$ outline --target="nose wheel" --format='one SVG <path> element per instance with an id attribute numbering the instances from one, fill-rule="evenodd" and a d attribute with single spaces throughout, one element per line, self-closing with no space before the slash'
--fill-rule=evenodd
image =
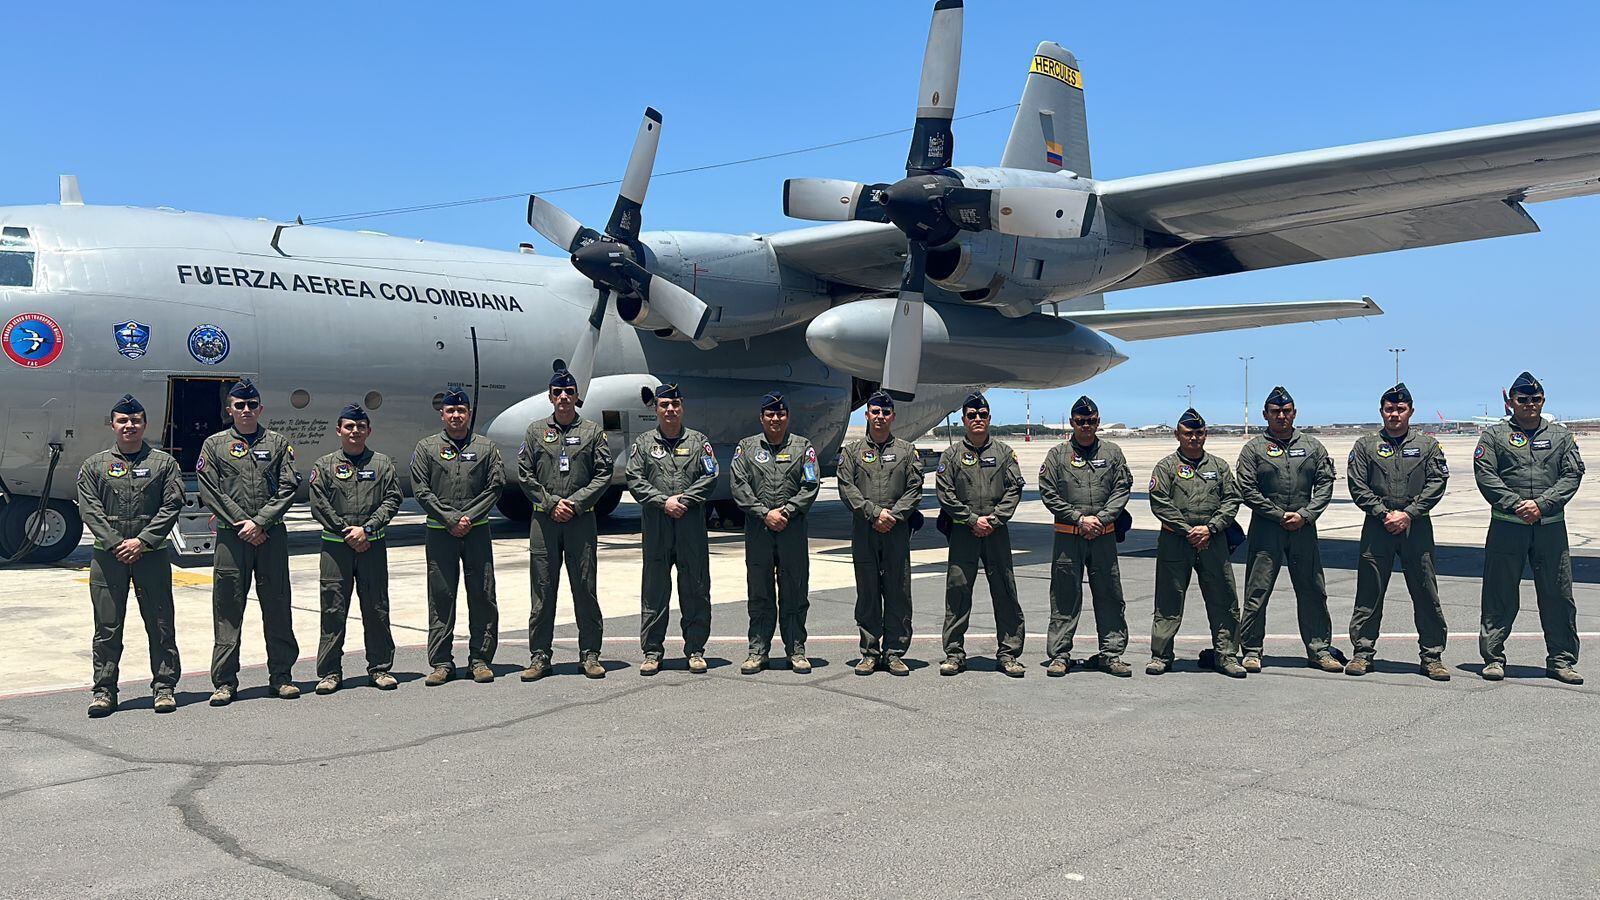
<path id="1" fill-rule="evenodd" d="M 0 508 L 0 556 L 8 558 L 17 553 L 26 543 L 30 536 L 36 536 L 36 545 L 21 562 L 36 564 L 54 563 L 66 557 L 78 546 L 82 535 L 83 525 L 75 504 L 65 500 L 51 499 L 40 513 L 38 498 L 18 497 Z"/>

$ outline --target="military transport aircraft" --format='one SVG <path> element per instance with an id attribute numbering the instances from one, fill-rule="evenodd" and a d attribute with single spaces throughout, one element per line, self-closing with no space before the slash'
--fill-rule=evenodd
<path id="1" fill-rule="evenodd" d="M 564 258 L 435 244 L 381 235 L 185 212 L 85 205 L 74 177 L 63 177 L 59 206 L 0 207 L 0 494 L 0 548 L 6 556 L 33 543 L 31 561 L 56 561 L 78 544 L 82 525 L 71 499 L 73 476 L 85 457 L 106 445 L 106 409 L 126 390 L 140 395 L 150 413 L 153 437 L 192 471 L 202 438 L 219 427 L 225 385 L 247 374 L 263 386 L 267 418 L 308 459 L 338 445 L 330 427 L 340 407 L 354 400 L 375 411 L 374 446 L 404 461 L 417 437 L 440 426 L 432 406 L 445 384 L 466 385 L 477 397 L 477 424 L 512 458 L 528 422 L 549 412 L 544 387 L 553 359 L 569 359 L 586 388 L 584 412 L 604 424 L 618 453 L 654 420 L 644 400 L 663 379 L 683 383 L 692 425 L 710 434 L 724 458 L 753 424 L 752 399 L 776 387 L 788 396 L 795 428 L 829 451 L 840 444 L 851 412 L 880 384 L 904 397 L 897 430 L 916 435 L 940 421 L 973 386 L 1049 389 L 1087 380 L 1126 359 L 1104 336 L 1136 340 L 1381 313 L 1369 299 L 1106 311 L 1103 292 L 1264 268 L 1537 231 L 1522 204 L 1600 192 L 1600 113 L 1585 113 L 1111 180 L 1092 179 L 1081 73 L 1073 54 L 1047 41 L 1029 61 L 1022 100 L 998 167 L 952 167 L 963 6 L 956 0 L 934 5 L 905 180 L 881 184 L 798 178 L 783 186 L 787 213 L 831 223 L 765 235 L 641 231 L 641 214 L 663 117 L 647 110 L 610 221 L 596 232 L 541 198 L 529 198 L 528 223 L 565 251 Z M 180 529 L 180 552 L 207 552 L 206 512 L 192 503 Z M 508 516 L 526 517 L 527 503 L 513 489 L 501 504 Z M 358 340 L 343 325 L 366 322 Z"/>

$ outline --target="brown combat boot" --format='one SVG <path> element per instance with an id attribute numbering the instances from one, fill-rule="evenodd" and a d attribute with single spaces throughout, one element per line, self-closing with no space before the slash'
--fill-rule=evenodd
<path id="1" fill-rule="evenodd" d="M 812 672 L 812 664 L 804 652 L 799 652 L 790 656 L 789 660 L 791 670 L 797 673 L 804 674 Z"/>
<path id="2" fill-rule="evenodd" d="M 1146 664 L 1145 673 L 1148 675 L 1161 675 L 1166 673 L 1170 669 L 1170 664 L 1165 660 L 1157 658 L 1153 658 Z"/>
<path id="3" fill-rule="evenodd" d="M 997 658 L 997 670 L 1008 677 L 1017 678 L 1021 678 L 1025 676 L 1026 670 L 1024 666 L 1013 658 L 1003 656 Z"/>
<path id="4" fill-rule="evenodd" d="M 437 666 L 425 677 L 424 682 L 427 687 L 435 687 L 440 686 L 450 681 L 453 676 L 453 668 L 445 666 Z"/>
<path id="5" fill-rule="evenodd" d="M 101 718 L 109 715 L 117 708 L 117 701 L 114 694 L 107 691 L 96 691 L 88 708 L 88 716 L 92 718 Z"/>
<path id="6" fill-rule="evenodd" d="M 1485 665 L 1482 669 L 1480 674 L 1484 680 L 1495 681 L 1503 680 L 1505 676 L 1505 671 L 1504 664 L 1497 662 L 1492 662 Z"/>
<path id="7" fill-rule="evenodd" d="M 1108 657 L 1102 656 L 1099 668 L 1107 673 L 1117 677 L 1131 677 L 1132 670 L 1128 663 L 1119 657 Z"/>
<path id="8" fill-rule="evenodd" d="M 172 690 L 163 688 L 155 691 L 153 695 L 153 711 L 159 714 L 171 713 L 177 709 L 177 704 Z"/>
<path id="9" fill-rule="evenodd" d="M 484 662 L 476 662 L 471 665 L 470 671 L 473 681 L 477 683 L 489 683 L 495 681 L 495 674 L 491 668 Z"/>
<path id="10" fill-rule="evenodd" d="M 235 688 L 231 685 L 223 685 L 216 688 L 209 698 L 209 705 L 216 707 L 222 707 L 231 704 L 235 697 Z"/>
<path id="11" fill-rule="evenodd" d="M 530 663 L 520 674 L 520 680 L 524 682 L 533 682 L 548 675 L 550 671 L 550 662 L 541 655 L 535 655 L 530 659 Z"/>
<path id="12" fill-rule="evenodd" d="M 1249 653 L 1242 658 L 1241 664 L 1247 673 L 1259 673 L 1262 669 L 1262 661 L 1259 654 Z"/>
<path id="13" fill-rule="evenodd" d="M 908 676 L 912 671 L 900 656 L 890 656 L 887 660 L 887 668 L 890 674 L 897 676 Z"/>
<path id="14" fill-rule="evenodd" d="M 334 673 L 321 677 L 314 689 L 316 694 L 321 695 L 329 695 L 335 693 L 341 686 L 342 678 L 340 674 Z"/>
<path id="15" fill-rule="evenodd" d="M 696 653 L 690 655 L 687 660 L 688 671 L 693 674 L 705 674 L 708 670 L 708 665 L 703 655 L 704 654 Z"/>
<path id="16" fill-rule="evenodd" d="M 954 676 L 966 670 L 966 663 L 963 658 L 955 656 L 947 656 L 938 666 L 939 674 L 943 676 Z"/>
<path id="17" fill-rule="evenodd" d="M 1423 675 L 1434 681 L 1448 681 L 1452 678 L 1449 670 L 1437 659 L 1423 660 L 1419 667 Z"/>
<path id="18" fill-rule="evenodd" d="M 1309 657 L 1308 661 L 1311 666 L 1326 672 L 1343 672 L 1346 667 L 1329 653 L 1324 653 L 1313 657 Z"/>
<path id="19" fill-rule="evenodd" d="M 653 676 L 658 673 L 661 667 L 661 661 L 659 657 L 653 656 L 647 656 L 640 665 L 638 673 L 642 676 Z"/>
<path id="20" fill-rule="evenodd" d="M 290 700 L 297 699 L 301 693 L 300 688 L 292 682 L 286 681 L 269 686 L 269 695 L 281 699 Z"/>
<path id="21" fill-rule="evenodd" d="M 1074 661 L 1069 657 L 1058 657 L 1049 661 L 1046 671 L 1047 676 L 1052 677 L 1060 677 L 1066 675 L 1072 667 Z"/>
<path id="22" fill-rule="evenodd" d="M 1216 666 L 1216 671 L 1230 678 L 1246 678 L 1248 673 L 1236 658 L 1229 657 L 1222 657 L 1220 661 Z"/>
<path id="23" fill-rule="evenodd" d="M 606 671 L 599 658 L 599 654 L 592 651 L 583 655 L 581 663 L 584 675 L 591 679 L 600 679 L 605 677 Z"/>
<path id="24" fill-rule="evenodd" d="M 369 676 L 369 680 L 372 685 L 378 689 L 387 691 L 394 690 L 398 687 L 398 680 L 389 672 L 385 671 L 372 674 Z"/>
<path id="25" fill-rule="evenodd" d="M 1567 666 L 1547 667 L 1547 677 L 1570 685 L 1580 685 L 1584 683 L 1584 678 L 1573 668 Z"/>
<path id="26" fill-rule="evenodd" d="M 855 674 L 864 676 L 872 674 L 877 669 L 878 663 L 877 658 L 872 656 L 863 656 L 854 667 Z"/>
<path id="27" fill-rule="evenodd" d="M 741 675 L 753 675 L 759 673 L 767 668 L 768 659 L 765 655 L 751 653 L 747 658 L 740 666 L 739 671 Z"/>
<path id="28" fill-rule="evenodd" d="M 1356 656 L 1344 665 L 1343 670 L 1345 674 L 1353 676 L 1362 676 L 1369 673 L 1373 667 L 1372 660 L 1365 657 Z"/>

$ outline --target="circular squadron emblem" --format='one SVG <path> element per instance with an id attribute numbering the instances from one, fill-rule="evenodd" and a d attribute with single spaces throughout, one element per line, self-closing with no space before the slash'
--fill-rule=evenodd
<path id="1" fill-rule="evenodd" d="M 1393 456 L 1395 451 L 1393 447 L 1386 443 L 1381 443 L 1376 452 L 1379 457 L 1387 459 Z"/>
<path id="2" fill-rule="evenodd" d="M 353 474 L 353 468 L 349 463 L 343 462 L 339 462 L 334 466 L 333 473 L 336 478 L 340 480 L 349 480 Z"/>
<path id="3" fill-rule="evenodd" d="M 1070 460 L 1070 466 L 1077 468 L 1083 468 L 1088 462 L 1079 456 L 1075 455 Z"/>
<path id="4" fill-rule="evenodd" d="M 866 463 L 873 463 L 877 461 L 878 455 L 874 449 L 868 448 L 861 453 L 861 460 Z"/>
<path id="5" fill-rule="evenodd" d="M 441 460 L 446 461 L 452 461 L 457 458 L 458 452 L 455 447 L 447 445 L 441 448 L 439 455 Z"/>
<path id="6" fill-rule="evenodd" d="M 1283 447 L 1275 443 L 1268 442 L 1266 451 L 1267 455 L 1275 458 L 1283 455 L 1284 451 Z"/>
<path id="7" fill-rule="evenodd" d="M 1193 479 L 1195 476 L 1195 470 L 1193 466 L 1186 464 L 1180 464 L 1177 470 L 1178 476 L 1183 479 Z"/>
<path id="8" fill-rule="evenodd" d="M 977 460 L 976 454 L 970 451 L 963 451 L 961 458 L 961 463 L 966 466 L 971 466 L 976 464 Z"/>
<path id="9" fill-rule="evenodd" d="M 108 476 L 114 478 L 121 478 L 127 473 L 128 468 L 123 461 L 113 461 L 109 464 L 107 472 Z"/>
<path id="10" fill-rule="evenodd" d="M 11 361 L 23 367 L 40 368 L 48 366 L 58 358 L 64 348 L 64 335 L 59 325 L 47 315 L 32 313 L 23 313 L 10 318 L 0 331 L 0 345 Z"/>
<path id="11" fill-rule="evenodd" d="M 1519 448 L 1526 446 L 1529 442 L 1527 436 L 1523 433 L 1518 431 L 1512 433 L 1509 438 L 1509 442 L 1511 446 Z"/>
<path id="12" fill-rule="evenodd" d="M 769 453 L 766 449 L 759 449 L 754 456 L 754 459 L 759 463 L 766 463 L 770 461 L 771 457 Z"/>
<path id="13" fill-rule="evenodd" d="M 231 348 L 230 341 L 224 330 L 212 324 L 202 324 L 191 331 L 187 340 L 187 347 L 192 357 L 202 365 L 213 366 L 221 364 L 228 356 Z"/>
<path id="14" fill-rule="evenodd" d="M 244 442 L 236 441 L 231 444 L 229 451 L 230 455 L 235 458 L 242 458 L 248 453 L 248 447 Z"/>

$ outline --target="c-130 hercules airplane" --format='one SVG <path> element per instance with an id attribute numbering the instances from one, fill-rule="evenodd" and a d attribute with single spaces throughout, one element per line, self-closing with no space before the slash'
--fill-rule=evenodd
<path id="1" fill-rule="evenodd" d="M 787 395 L 794 426 L 831 459 L 852 413 L 878 385 L 901 397 L 898 432 L 922 434 L 976 387 L 1054 388 L 1087 380 L 1126 359 L 1103 335 L 1130 341 L 1382 313 L 1369 299 L 1132 310 L 1104 310 L 1103 292 L 1315 261 L 1538 231 L 1523 204 L 1600 192 L 1600 112 L 1584 113 L 1110 180 L 1092 178 L 1081 71 L 1074 56 L 1054 43 L 1039 44 L 999 167 L 954 167 L 952 132 L 964 15 L 960 0 L 938 0 L 933 9 L 906 178 L 891 185 L 802 178 L 784 184 L 785 213 L 832 223 L 765 235 L 641 231 L 641 213 L 663 119 L 647 110 L 609 223 L 597 233 L 541 198 L 529 197 L 528 223 L 571 256 L 564 259 L 189 212 L 85 206 L 75 179 L 63 176 L 60 206 L 0 207 L 0 428 L 0 556 L 33 545 L 29 561 L 57 561 L 81 540 L 71 478 L 86 457 L 106 445 L 106 411 L 125 390 L 141 395 L 160 441 L 191 473 L 203 438 L 222 427 L 223 394 L 234 379 L 250 375 L 262 385 L 269 426 L 287 434 L 306 460 L 338 444 L 331 427 L 338 410 L 353 399 L 376 411 L 375 448 L 405 460 L 418 437 L 439 427 L 435 408 L 442 385 L 464 385 L 477 394 L 476 422 L 512 459 L 528 422 L 549 413 L 544 387 L 553 359 L 570 359 L 586 399 L 583 413 L 602 423 L 617 454 L 654 423 L 648 392 L 664 380 L 682 383 L 693 418 L 725 458 L 754 424 L 752 399 L 775 387 Z M 210 551 L 206 514 L 192 498 L 177 543 L 184 554 Z M 528 516 L 526 501 L 513 489 L 500 505 L 514 519 Z M 356 345 L 339 325 L 358 318 L 368 324 Z M 620 466 L 604 512 L 621 498 Z"/>

